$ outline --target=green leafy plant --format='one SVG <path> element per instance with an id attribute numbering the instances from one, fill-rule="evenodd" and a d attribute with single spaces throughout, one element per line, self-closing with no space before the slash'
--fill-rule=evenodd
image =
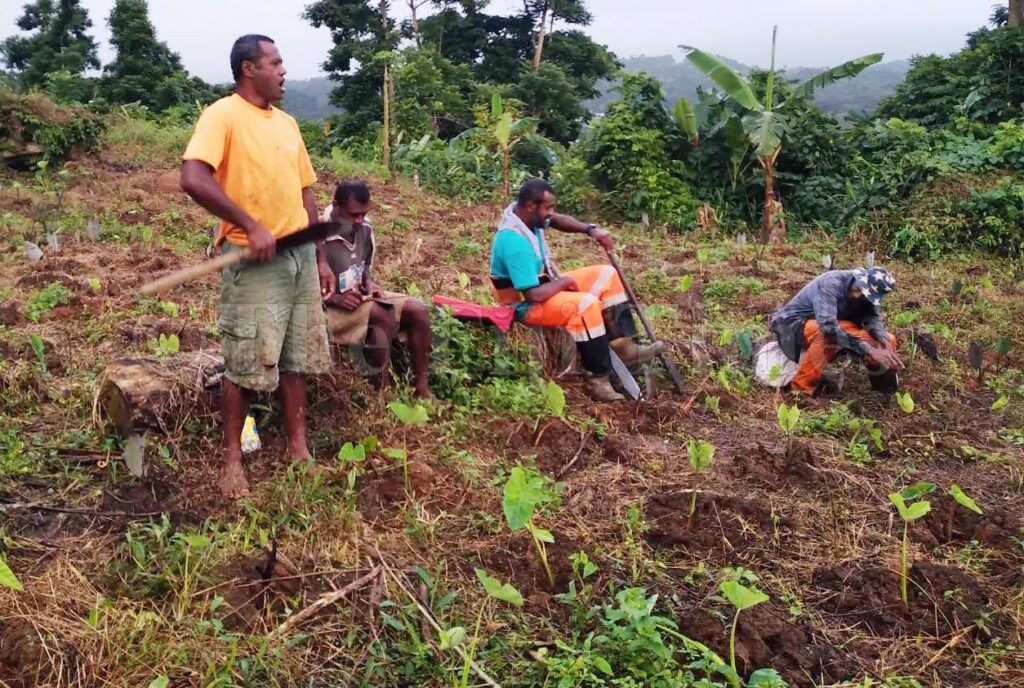
<path id="1" fill-rule="evenodd" d="M 399 448 L 388 448 L 383 450 L 386 456 L 399 462 L 403 472 L 403 482 L 405 490 L 408 494 L 410 487 L 408 469 L 408 428 L 423 425 L 429 421 L 429 415 L 426 407 L 421 404 L 408 405 L 395 401 L 388 404 L 388 408 L 403 426 L 403 446 Z"/>
<path id="2" fill-rule="evenodd" d="M 35 355 L 39 364 L 41 372 L 45 374 L 48 372 L 45 356 L 45 347 L 43 339 L 39 335 L 33 334 L 29 336 L 30 347 Z"/>
<path id="3" fill-rule="evenodd" d="M 956 483 L 952 483 L 949 488 L 949 492 L 956 503 L 977 514 L 982 515 L 983 511 L 974 500 L 963 491 Z M 954 517 L 955 513 L 955 509 L 950 509 L 947 516 L 946 523 L 946 539 L 948 543 L 952 538 Z"/>
<path id="4" fill-rule="evenodd" d="M 150 347 L 158 357 L 167 357 L 179 353 L 180 349 L 180 340 L 177 334 L 167 334 L 161 333 L 157 339 L 150 339 L 149 344 Z"/>
<path id="5" fill-rule="evenodd" d="M 354 444 L 350 442 L 346 442 L 339 450 L 337 458 L 342 467 L 348 466 L 347 479 L 348 488 L 350 493 L 355 489 L 357 479 L 362 471 L 362 468 L 366 458 L 367 448 L 364 443 Z"/>
<path id="6" fill-rule="evenodd" d="M 677 285 L 677 291 L 681 293 L 686 293 L 692 288 L 693 284 L 693 277 L 689 274 L 685 274 L 679 281 Z"/>
<path id="7" fill-rule="evenodd" d="M 533 519 L 537 507 L 555 501 L 555 494 L 548 486 L 544 477 L 531 470 L 516 465 L 511 471 L 503 491 L 503 510 L 508 526 L 513 532 L 525 528 L 530 534 L 550 585 L 554 587 L 554 577 L 548 561 L 546 545 L 554 542 L 554 537 L 550 532 L 537 526 Z"/>
<path id="8" fill-rule="evenodd" d="M 478 568 L 474 571 L 488 595 L 496 599 L 513 605 L 517 607 L 523 607 L 524 600 L 521 594 L 515 587 L 508 583 L 503 583 L 498 579 L 489 575 L 483 570 Z"/>
<path id="9" fill-rule="evenodd" d="M 731 626 L 729 642 L 730 650 L 730 665 L 734 673 L 738 675 L 735 654 L 735 637 L 738 620 L 741 612 L 767 601 L 769 597 L 755 587 L 748 587 L 734 580 L 728 580 L 720 583 L 719 589 L 735 609 L 734 619 Z"/>
<path id="10" fill-rule="evenodd" d="M 915 403 L 912 396 L 909 392 L 896 392 L 895 397 L 900 408 L 906 414 L 912 414 L 915 409 Z"/>
<path id="11" fill-rule="evenodd" d="M 33 294 L 26 303 L 26 316 L 33 322 L 38 322 L 43 314 L 58 306 L 69 303 L 73 297 L 73 293 L 60 282 L 53 282 Z"/>
<path id="12" fill-rule="evenodd" d="M 21 582 L 10 568 L 3 556 L 0 556 L 0 587 L 5 587 L 17 591 L 23 591 L 24 588 Z"/>
<path id="13" fill-rule="evenodd" d="M 911 522 L 921 518 L 931 510 L 931 503 L 925 500 L 915 502 L 908 504 L 906 500 L 914 498 L 905 496 L 905 492 L 889 494 L 889 499 L 896 507 L 899 515 L 903 520 L 904 524 L 900 555 L 900 584 L 901 598 L 905 606 L 908 605 L 908 594 L 907 589 L 908 571 L 909 527 Z"/>
<path id="14" fill-rule="evenodd" d="M 777 418 L 779 427 L 787 435 L 787 456 L 791 453 L 792 445 L 792 436 L 799 424 L 800 416 L 800 410 L 796 403 L 791 404 L 793 405 L 779 404 L 777 411 Z"/>
<path id="15" fill-rule="evenodd" d="M 1006 407 L 1009 403 L 1009 397 L 1002 395 L 991 405 L 991 411 L 997 411 L 1001 410 Z"/>
<path id="16" fill-rule="evenodd" d="M 997 340 L 993 347 L 996 354 L 1000 369 L 1005 368 L 1005 361 L 1006 357 L 1012 348 L 1012 340 L 1007 335 Z"/>
<path id="17" fill-rule="evenodd" d="M 689 461 L 695 473 L 699 473 L 712 464 L 716 449 L 714 445 L 705 441 L 690 440 L 687 446 Z M 691 498 L 687 524 L 687 531 L 692 530 L 693 521 L 696 509 L 697 490 L 694 488 L 691 493 Z"/>

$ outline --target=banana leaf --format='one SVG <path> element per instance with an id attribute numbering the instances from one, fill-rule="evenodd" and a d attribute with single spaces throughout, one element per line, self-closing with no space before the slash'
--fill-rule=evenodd
<path id="1" fill-rule="evenodd" d="M 693 145 L 697 145 L 699 141 L 699 134 L 697 114 L 692 104 L 685 98 L 679 98 L 676 103 L 673 110 L 673 116 L 680 127 L 688 137 L 690 141 Z"/>
<path id="2" fill-rule="evenodd" d="M 748 82 L 734 70 L 719 58 L 689 46 L 681 46 L 684 50 L 688 51 L 686 57 L 691 63 L 744 108 L 753 111 L 763 111 L 763 106 L 756 98 Z"/>
<path id="3" fill-rule="evenodd" d="M 874 53 L 847 62 L 822 72 L 794 88 L 794 95 L 810 98 L 817 89 L 824 87 L 839 80 L 856 76 L 866 68 L 881 61 L 884 57 L 884 53 Z"/>

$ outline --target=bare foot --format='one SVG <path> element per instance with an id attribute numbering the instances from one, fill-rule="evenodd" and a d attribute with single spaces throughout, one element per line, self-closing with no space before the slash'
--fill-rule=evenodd
<path id="1" fill-rule="evenodd" d="M 287 444 L 287 452 L 288 460 L 293 463 L 301 463 L 313 460 L 307 444 L 305 434 L 295 437 L 289 437 Z"/>
<path id="2" fill-rule="evenodd" d="M 249 486 L 240 460 L 227 460 L 222 468 L 219 481 L 219 485 L 222 493 L 227 499 L 237 499 L 250 495 Z"/>
<path id="3" fill-rule="evenodd" d="M 423 381 L 424 382 L 418 382 L 414 385 L 413 394 L 414 398 L 421 399 L 429 399 L 433 396 L 427 382 Z"/>

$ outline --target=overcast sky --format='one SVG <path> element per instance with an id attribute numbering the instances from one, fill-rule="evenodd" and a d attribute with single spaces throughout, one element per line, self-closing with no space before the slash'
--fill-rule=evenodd
<path id="1" fill-rule="evenodd" d="M 595 22 L 585 30 L 620 56 L 679 54 L 678 44 L 688 44 L 750 64 L 766 64 L 769 60 L 771 25 L 779 24 L 779 61 L 782 66 L 827 66 L 872 52 L 885 51 L 887 60 L 907 58 L 918 53 L 951 53 L 963 47 L 965 34 L 985 24 L 997 0 L 849 0 L 840 3 L 811 0 L 587 0 Z M 231 80 L 227 56 L 234 38 L 244 33 L 264 33 L 276 38 L 291 78 L 317 77 L 331 42 L 327 29 L 315 29 L 300 18 L 306 0 L 150 0 L 150 13 L 160 38 L 180 54 L 188 70 L 208 81 L 222 82 Z M 106 19 L 115 0 L 82 0 L 92 19 L 104 63 L 111 58 Z M 23 2 L 19 0 L 0 0 L 0 38 L 14 33 Z M 522 7 L 521 0 L 492 0 L 490 11 L 508 13 Z M 392 0 L 397 14 L 408 14 L 402 0 Z"/>

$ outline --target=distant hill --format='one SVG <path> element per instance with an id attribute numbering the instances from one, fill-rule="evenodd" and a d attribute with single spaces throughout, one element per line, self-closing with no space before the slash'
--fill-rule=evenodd
<path id="1" fill-rule="evenodd" d="M 857 77 L 839 82 L 819 91 L 815 97 L 815 103 L 825 111 L 837 114 L 872 112 L 881 99 L 892 93 L 905 76 L 909 66 L 909 61 L 893 61 L 870 67 Z M 710 86 L 711 82 L 686 61 L 678 62 L 671 56 L 640 56 L 622 59 L 626 71 L 644 71 L 659 79 L 664 85 L 669 103 L 673 103 L 680 97 L 695 99 L 697 86 Z M 340 111 L 329 102 L 329 93 L 337 85 L 326 77 L 302 80 L 287 80 L 283 109 L 301 120 L 321 120 Z M 604 95 L 586 104 L 594 112 L 601 112 L 619 96 L 612 90 L 615 84 L 610 82 L 599 85 Z M 803 80 L 821 71 L 817 68 L 799 67 L 783 72 L 787 79 Z M 747 73 L 751 67 L 728 60 L 729 64 L 742 73 Z"/>
<path id="2" fill-rule="evenodd" d="M 817 92 L 814 101 L 821 109 L 834 114 L 845 114 L 874 111 L 879 101 L 894 92 L 896 87 L 904 78 L 909 68 L 909 61 L 903 60 L 883 63 L 870 67 L 855 78 L 838 82 Z M 687 61 L 680 62 L 668 55 L 660 56 L 640 56 L 622 59 L 624 69 L 631 72 L 644 71 L 659 79 L 663 83 L 669 103 L 673 103 L 680 97 L 695 99 L 698 86 L 711 87 L 711 82 Z M 601 86 L 604 95 L 588 103 L 588 107 L 595 112 L 601 112 L 619 97 L 613 89 L 615 83 L 607 82 Z M 802 81 L 820 72 L 821 68 L 799 67 L 785 70 L 784 75 L 787 79 Z M 742 73 L 750 72 L 748 66 L 728 60 L 729 64 Z"/>
<path id="3" fill-rule="evenodd" d="M 282 106 L 284 110 L 299 120 L 321 120 L 341 111 L 329 103 L 329 94 L 336 84 L 327 78 L 315 78 L 303 80 L 287 80 L 285 97 Z"/>

